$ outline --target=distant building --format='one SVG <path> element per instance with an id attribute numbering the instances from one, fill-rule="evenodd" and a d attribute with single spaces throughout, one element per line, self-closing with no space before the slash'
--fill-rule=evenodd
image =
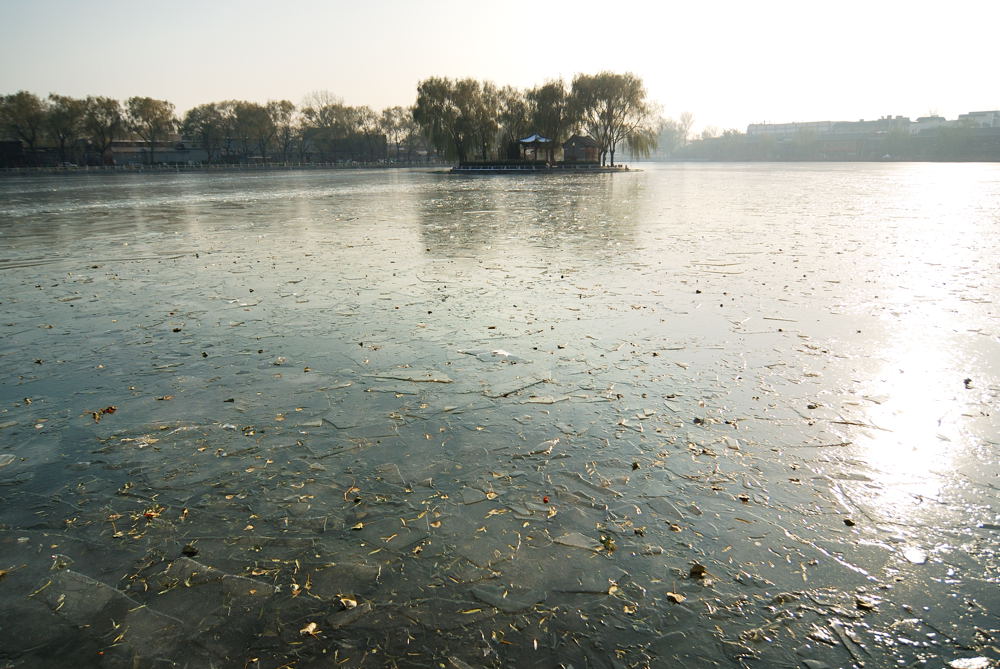
<path id="1" fill-rule="evenodd" d="M 172 135 L 167 140 L 156 142 L 152 157 L 157 164 L 199 164 L 207 161 L 207 152 L 194 142 L 176 135 Z M 150 163 L 150 144 L 144 140 L 137 138 L 112 141 L 109 158 L 117 165 L 142 165 Z"/>
<path id="2" fill-rule="evenodd" d="M 915 135 L 926 131 L 953 126 L 957 123 L 954 121 L 948 121 L 943 117 L 935 115 L 932 116 L 918 117 L 914 123 L 910 126 L 910 132 Z"/>
<path id="3" fill-rule="evenodd" d="M 879 119 L 870 121 L 866 121 L 862 119 L 856 122 L 840 122 L 834 123 L 832 132 L 837 133 L 883 133 L 896 132 L 909 133 L 911 122 L 908 117 L 898 116 L 886 116 Z"/>
<path id="4" fill-rule="evenodd" d="M 598 142 L 589 136 L 575 134 L 562 144 L 564 162 L 596 162 L 600 160 L 600 146 Z"/>
<path id="5" fill-rule="evenodd" d="M 958 122 L 962 127 L 985 128 L 996 128 L 1000 127 L 1000 111 L 995 110 L 993 111 L 977 111 L 959 115 Z"/>
<path id="6" fill-rule="evenodd" d="M 16 139 L 0 139 L 0 166 L 7 167 L 21 166 L 27 164 L 24 148 L 21 141 Z"/>
<path id="7" fill-rule="evenodd" d="M 819 136 L 829 134 L 862 133 L 880 133 L 896 131 L 903 132 L 909 132 L 910 121 L 909 117 L 895 116 L 886 116 L 876 120 L 866 121 L 862 119 L 856 122 L 840 121 L 836 122 L 826 121 L 784 123 L 773 124 L 769 123 L 748 124 L 746 135 L 750 136 L 763 137 L 773 137 L 779 139 L 792 139 L 806 135 L 812 135 Z"/>
<path id="8" fill-rule="evenodd" d="M 812 133 L 819 134 L 831 132 L 835 123 L 828 121 L 817 121 L 815 122 L 798 122 L 773 124 L 769 123 L 748 124 L 746 135 L 751 136 L 769 136 L 779 138 L 786 137 L 791 138 L 806 133 Z"/>

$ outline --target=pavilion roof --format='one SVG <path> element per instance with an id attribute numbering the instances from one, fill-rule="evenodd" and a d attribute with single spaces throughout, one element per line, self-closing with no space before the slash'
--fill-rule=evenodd
<path id="1" fill-rule="evenodd" d="M 536 133 L 524 138 L 517 141 L 522 144 L 536 144 L 549 143 L 553 141 L 549 138 L 546 138 Z"/>

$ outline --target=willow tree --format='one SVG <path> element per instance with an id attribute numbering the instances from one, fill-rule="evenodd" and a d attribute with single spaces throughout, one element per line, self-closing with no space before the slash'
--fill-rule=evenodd
<path id="1" fill-rule="evenodd" d="M 573 102 L 581 124 L 601 146 L 603 165 L 607 154 L 613 167 L 616 149 L 622 143 L 631 139 L 635 148 L 644 151 L 655 145 L 655 132 L 650 132 L 654 110 L 646 98 L 646 91 L 641 79 L 632 73 L 621 74 L 609 72 L 602 72 L 595 75 L 577 75 L 572 82 Z"/>
<path id="2" fill-rule="evenodd" d="M 552 140 L 552 146 L 549 150 L 551 160 L 554 147 L 559 146 L 568 139 L 573 128 L 578 122 L 576 110 L 561 78 L 557 79 L 527 91 L 527 99 L 532 127 L 535 132 Z"/>
<path id="3" fill-rule="evenodd" d="M 176 121 L 174 115 L 174 105 L 168 101 L 136 96 L 128 99 L 125 106 L 127 123 L 129 128 L 149 144 L 150 165 L 155 163 L 155 143 L 164 139 L 176 128 Z"/>
<path id="4" fill-rule="evenodd" d="M 497 151 L 500 157 L 513 158 L 518 158 L 520 154 L 518 140 L 531 133 L 531 118 L 529 102 L 522 91 L 510 86 L 506 86 L 499 89 L 498 123 L 500 130 L 500 137 Z"/>
<path id="5" fill-rule="evenodd" d="M 491 84 L 484 85 L 473 79 L 452 80 L 447 78 L 432 77 L 419 83 L 417 100 L 413 110 L 413 118 L 425 132 L 437 150 L 461 162 L 466 161 L 470 153 L 478 149 L 484 160 L 488 158 L 498 132 L 497 107 L 499 97 L 496 88 Z"/>

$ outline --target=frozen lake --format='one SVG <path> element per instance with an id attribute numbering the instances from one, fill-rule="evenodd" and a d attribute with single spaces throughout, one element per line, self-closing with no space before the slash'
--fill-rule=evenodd
<path id="1" fill-rule="evenodd" d="M 421 170 L 74 176 L 0 179 L 0 666 L 155 667 L 625 667 L 668 666 L 773 667 L 990 666 L 1000 658 L 1000 463 L 1000 164 L 649 164 L 639 173 L 463 177 Z"/>

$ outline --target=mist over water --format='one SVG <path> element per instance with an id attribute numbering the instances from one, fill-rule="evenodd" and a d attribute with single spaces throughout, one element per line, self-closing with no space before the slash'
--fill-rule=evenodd
<path id="1" fill-rule="evenodd" d="M 420 170 L 19 178 L 0 180 L 0 630 L 0 657 L 7 666 L 222 666 L 597 666 L 942 666 L 965 657 L 997 661 L 998 404 L 1000 399 L 1000 166 L 985 164 L 798 164 L 649 165 L 629 173 L 466 177 Z"/>

